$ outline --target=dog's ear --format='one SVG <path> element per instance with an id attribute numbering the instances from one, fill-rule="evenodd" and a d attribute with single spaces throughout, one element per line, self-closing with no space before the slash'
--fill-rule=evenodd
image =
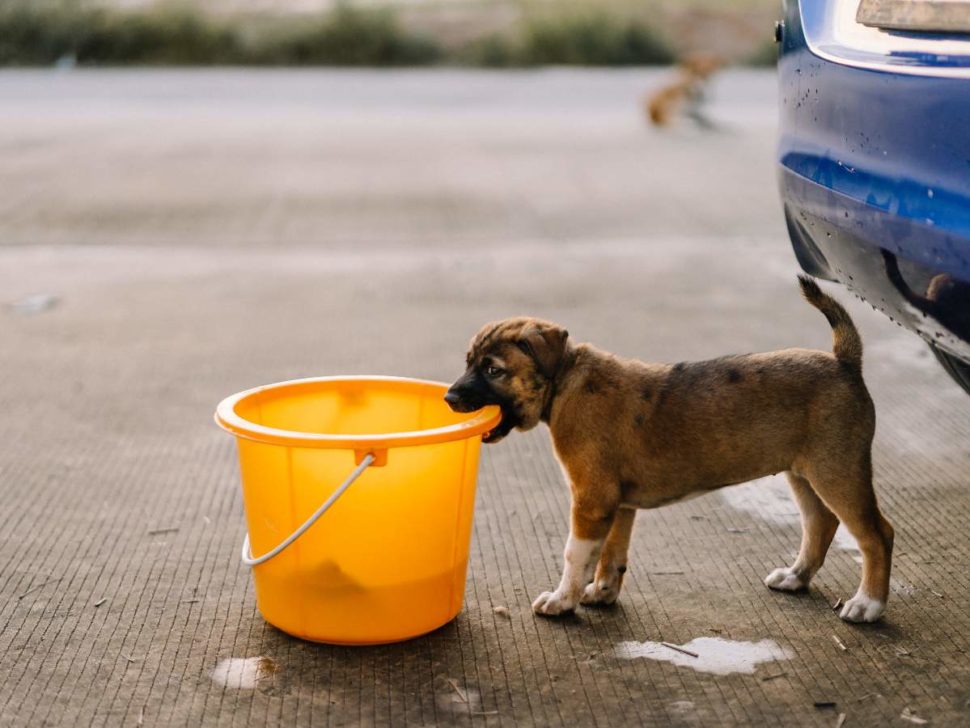
<path id="1" fill-rule="evenodd" d="M 516 344 L 535 361 L 537 367 L 542 375 L 548 379 L 552 379 L 558 370 L 566 350 L 566 343 L 568 336 L 568 331 L 553 324 L 542 322 L 535 322 L 524 329 Z"/>

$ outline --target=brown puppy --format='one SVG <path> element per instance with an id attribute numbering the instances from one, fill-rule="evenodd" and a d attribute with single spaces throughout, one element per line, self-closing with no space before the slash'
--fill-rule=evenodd
<path id="1" fill-rule="evenodd" d="M 681 110 L 701 127 L 714 129 L 714 125 L 704 114 L 705 90 L 711 76 L 725 65 L 723 59 L 715 56 L 699 55 L 684 60 L 678 67 L 678 78 L 645 98 L 645 109 L 647 117 L 656 127 L 668 127 Z"/>
<path id="2" fill-rule="evenodd" d="M 514 428 L 527 430 L 545 421 L 572 493 L 571 524 L 562 579 L 555 591 L 541 594 L 532 605 L 537 614 L 557 615 L 583 604 L 610 604 L 617 599 L 626 569 L 628 545 L 637 508 L 652 508 L 785 470 L 802 514 L 802 547 L 793 566 L 775 569 L 764 581 L 770 588 L 787 591 L 803 589 L 822 564 L 840 520 L 857 539 L 864 559 L 861 586 L 840 612 L 843 620 L 873 622 L 882 615 L 888 595 L 893 529 L 879 512 L 872 484 L 871 449 L 875 420 L 874 409 L 861 374 L 862 341 L 846 311 L 807 277 L 799 277 L 804 297 L 824 314 L 833 328 L 834 352 L 794 349 L 673 365 L 645 363 L 617 357 L 585 344 L 572 345 L 564 328 L 533 318 L 513 318 L 484 326 L 471 343 L 465 374 L 450 388 L 445 398 L 456 411 L 470 411 L 495 402 L 504 412 L 500 425 L 485 436 L 485 442 L 497 442 Z"/>

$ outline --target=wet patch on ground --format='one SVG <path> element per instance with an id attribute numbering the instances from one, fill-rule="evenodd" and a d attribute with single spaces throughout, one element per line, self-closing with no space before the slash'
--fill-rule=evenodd
<path id="1" fill-rule="evenodd" d="M 681 645 L 672 645 L 668 643 L 647 641 L 641 642 L 629 641 L 618 644 L 615 649 L 615 655 L 621 659 L 633 659 L 642 658 L 673 663 L 678 666 L 688 667 L 696 671 L 721 675 L 738 674 L 753 674 L 761 663 L 791 659 L 793 654 L 770 639 L 755 642 L 737 641 L 716 637 L 699 637 Z"/>
<path id="2" fill-rule="evenodd" d="M 248 658 L 228 658 L 220 661 L 210 674 L 211 679 L 217 684 L 229 688 L 245 690 L 255 689 L 261 682 L 275 674 L 277 670 L 277 663 L 269 657 L 250 657 Z"/>

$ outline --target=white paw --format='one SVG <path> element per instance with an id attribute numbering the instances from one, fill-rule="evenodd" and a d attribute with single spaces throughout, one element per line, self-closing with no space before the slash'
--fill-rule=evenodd
<path id="1" fill-rule="evenodd" d="M 533 602 L 532 607 L 535 614 L 549 616 L 556 616 L 571 611 L 575 608 L 575 601 L 570 601 L 563 595 L 558 592 L 544 592 Z"/>
<path id="2" fill-rule="evenodd" d="M 586 586 L 580 602 L 584 605 L 606 605 L 613 604 L 619 596 L 618 579 L 609 580 L 603 579 L 591 583 Z"/>
<path id="3" fill-rule="evenodd" d="M 871 598 L 863 592 L 859 591 L 855 596 L 845 603 L 839 615 L 843 620 L 856 623 L 863 622 L 873 622 L 879 619 L 882 615 L 885 608 L 885 604 L 878 600 Z"/>
<path id="4" fill-rule="evenodd" d="M 784 567 L 773 570 L 764 580 L 765 585 L 772 589 L 791 592 L 800 590 L 807 587 L 807 583 L 794 573 L 791 567 Z"/>

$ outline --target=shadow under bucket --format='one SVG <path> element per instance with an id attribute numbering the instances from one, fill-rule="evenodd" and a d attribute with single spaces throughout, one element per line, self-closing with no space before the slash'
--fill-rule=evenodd
<path id="1" fill-rule="evenodd" d="M 374 644 L 404 640 L 432 631 L 456 617 L 462 606 L 482 434 L 499 424 L 501 413 L 494 405 L 474 413 L 453 413 L 444 401 L 447 384 L 393 377 L 336 377 L 290 381 L 249 390 L 224 399 L 217 408 L 215 422 L 236 437 L 249 538 L 243 546 L 243 562 L 252 565 L 258 607 L 265 620 L 287 633 L 308 640 L 339 644 Z"/>

